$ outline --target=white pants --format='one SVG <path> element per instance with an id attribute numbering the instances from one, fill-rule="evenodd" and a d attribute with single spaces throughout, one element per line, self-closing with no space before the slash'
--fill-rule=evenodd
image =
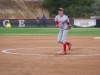
<path id="1" fill-rule="evenodd" d="M 67 33 L 68 35 L 68 30 L 64 30 L 60 29 L 58 36 L 57 42 L 58 41 L 60 43 L 66 43 Z"/>

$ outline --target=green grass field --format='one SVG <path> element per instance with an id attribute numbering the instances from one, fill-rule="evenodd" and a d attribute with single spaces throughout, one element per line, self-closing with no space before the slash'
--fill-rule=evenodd
<path id="1" fill-rule="evenodd" d="M 4 28 L 0 28 L 0 35 L 57 35 L 59 31 L 59 29 L 55 28 L 14 28 L 8 29 Z M 70 30 L 68 35 L 71 36 L 100 36 L 100 28 L 73 28 Z"/>

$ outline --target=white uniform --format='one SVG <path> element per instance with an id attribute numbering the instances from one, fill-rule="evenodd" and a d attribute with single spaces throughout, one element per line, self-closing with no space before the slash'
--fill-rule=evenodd
<path id="1" fill-rule="evenodd" d="M 57 41 L 60 43 L 66 43 L 66 39 L 68 32 L 69 31 L 64 29 L 67 29 L 68 25 L 67 26 L 67 22 L 69 22 L 69 18 L 65 15 L 64 14 L 61 18 L 60 15 L 58 15 L 55 17 L 55 21 L 58 21 L 58 23 L 60 30 L 59 32 Z"/>

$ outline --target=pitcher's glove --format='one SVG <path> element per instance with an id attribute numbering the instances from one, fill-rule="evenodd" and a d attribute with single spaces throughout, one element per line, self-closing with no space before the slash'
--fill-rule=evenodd
<path id="1" fill-rule="evenodd" d="M 67 27 L 68 28 L 64 30 L 70 30 L 71 29 L 71 25 Z"/>

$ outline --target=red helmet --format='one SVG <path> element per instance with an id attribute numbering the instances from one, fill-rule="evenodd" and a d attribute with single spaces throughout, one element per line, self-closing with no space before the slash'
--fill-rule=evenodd
<path id="1" fill-rule="evenodd" d="M 62 8 L 58 8 L 58 11 L 64 11 L 64 9 Z"/>

